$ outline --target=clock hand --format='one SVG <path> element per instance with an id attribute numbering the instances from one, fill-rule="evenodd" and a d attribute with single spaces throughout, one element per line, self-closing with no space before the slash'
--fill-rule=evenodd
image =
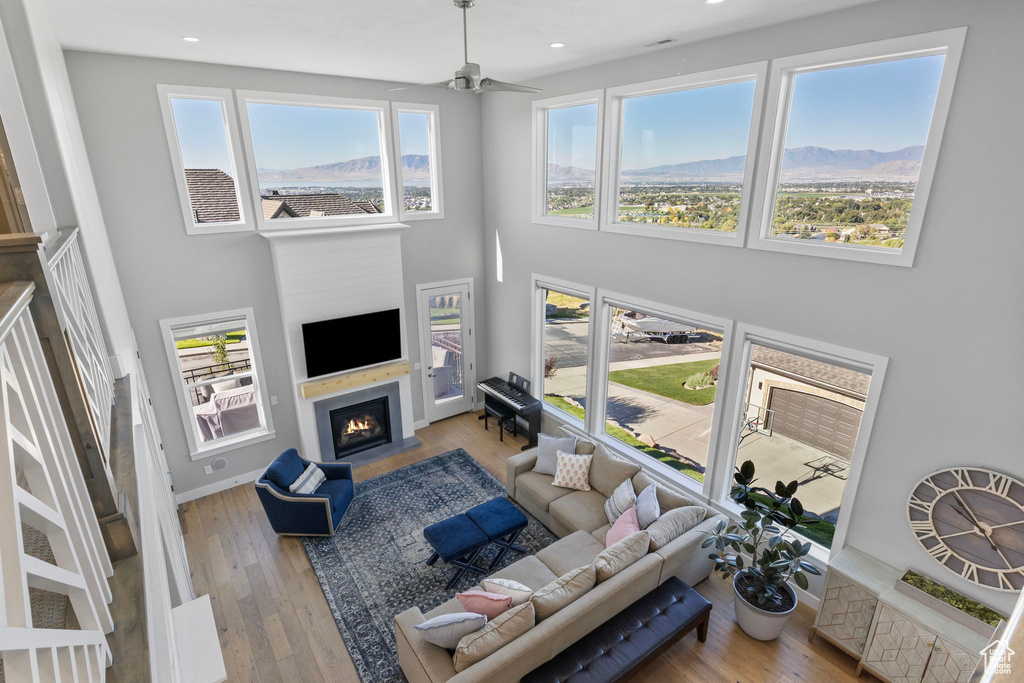
<path id="1" fill-rule="evenodd" d="M 953 490 L 953 495 L 964 509 L 970 516 L 969 518 L 984 537 L 992 549 L 1003 556 L 999 549 L 990 538 L 991 532 L 986 532 L 981 523 L 963 500 L 957 491 Z M 954 508 L 961 515 L 966 517 L 961 510 Z M 1008 568 L 1012 565 L 1003 557 L 1004 562 L 1007 562 Z"/>
<path id="2" fill-rule="evenodd" d="M 981 523 L 963 500 L 957 491 L 954 490 L 953 493 L 954 496 L 963 508 L 969 515 L 975 525 L 981 530 Z"/>

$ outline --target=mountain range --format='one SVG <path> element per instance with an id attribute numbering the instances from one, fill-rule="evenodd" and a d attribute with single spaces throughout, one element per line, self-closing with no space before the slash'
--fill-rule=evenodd
<path id="1" fill-rule="evenodd" d="M 913 181 L 918 177 L 924 146 L 911 146 L 886 153 L 873 150 L 835 150 L 813 146 L 785 149 L 782 173 L 782 179 L 787 181 L 818 180 L 837 178 L 872 180 Z M 737 181 L 742 179 L 745 167 L 745 155 L 739 155 L 725 158 L 695 161 L 640 169 L 624 169 L 621 174 L 623 180 L 641 183 L 666 183 L 705 180 Z M 554 164 L 548 164 L 548 181 L 561 182 L 582 182 L 594 179 L 594 170 Z"/>
<path id="2" fill-rule="evenodd" d="M 369 156 L 346 161 L 294 169 L 280 169 L 258 168 L 258 178 L 261 183 L 308 181 L 312 183 L 375 180 L 379 181 L 381 177 L 380 156 Z M 402 176 L 404 181 L 430 181 L 430 163 L 428 155 L 402 155 Z"/>

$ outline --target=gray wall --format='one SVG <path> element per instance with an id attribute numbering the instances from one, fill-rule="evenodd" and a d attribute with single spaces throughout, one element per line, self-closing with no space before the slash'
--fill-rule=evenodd
<path id="1" fill-rule="evenodd" d="M 432 103 L 439 104 L 445 197 L 445 219 L 414 222 L 402 236 L 411 361 L 418 362 L 415 284 L 467 276 L 476 277 L 479 298 L 483 296 L 480 118 L 480 98 L 452 96 L 435 90 L 388 93 L 384 82 L 72 51 L 65 54 L 80 119 L 132 325 L 137 336 L 176 490 L 179 494 L 262 468 L 284 449 L 298 444 L 296 414 L 269 246 L 256 232 L 197 236 L 186 236 L 155 85 L 161 83 Z M 270 395 L 278 396 L 279 404 L 272 408 L 277 439 L 225 453 L 229 467 L 207 477 L 202 469 L 210 460 L 191 462 L 158 323 L 161 319 L 252 306 L 255 312 Z M 412 383 L 417 420 L 423 418 L 418 372 Z"/>
<path id="2" fill-rule="evenodd" d="M 485 231 L 489 310 L 502 312 L 488 317 L 487 365 L 492 369 L 530 370 L 530 273 L 541 273 L 891 357 L 847 542 L 895 566 L 920 569 L 970 595 L 1009 612 L 1013 596 L 973 586 L 937 566 L 914 540 L 906 521 L 906 496 L 919 477 L 944 466 L 976 464 L 1024 477 L 1019 432 L 1023 372 L 1020 355 L 1024 238 L 1016 205 L 1020 192 L 1024 95 L 1018 86 L 1024 6 L 1015 0 L 965 3 L 952 0 L 888 0 L 878 3 L 534 80 L 549 97 L 868 41 L 966 25 L 970 27 L 914 268 L 901 268 L 531 224 L 531 98 L 504 94 L 487 95 L 483 108 Z M 495 233 L 503 251 L 504 283 L 495 282 Z"/>

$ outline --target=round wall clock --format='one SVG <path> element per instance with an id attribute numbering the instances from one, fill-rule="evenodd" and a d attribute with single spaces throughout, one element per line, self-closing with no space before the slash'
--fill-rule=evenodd
<path id="1" fill-rule="evenodd" d="M 918 541 L 936 561 L 963 578 L 997 590 L 1018 591 L 1024 589 L 1024 482 L 1004 474 L 977 467 L 962 467 L 941 470 L 924 477 L 911 492 L 908 502 L 908 517 L 911 528 Z"/>

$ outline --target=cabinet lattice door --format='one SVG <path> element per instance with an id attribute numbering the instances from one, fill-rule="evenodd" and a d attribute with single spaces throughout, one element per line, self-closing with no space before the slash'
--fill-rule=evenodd
<path id="1" fill-rule="evenodd" d="M 859 655 L 863 652 L 876 603 L 876 597 L 835 572 L 829 572 L 827 585 L 819 609 L 816 630 L 838 644 Z"/>
<path id="2" fill-rule="evenodd" d="M 934 635 L 899 612 L 885 605 L 880 605 L 877 623 L 866 656 L 862 662 L 891 683 L 921 683 L 935 640 Z"/>
<path id="3" fill-rule="evenodd" d="M 969 683 L 980 658 L 976 654 L 970 653 L 941 639 L 937 639 L 924 677 L 924 683 Z"/>

